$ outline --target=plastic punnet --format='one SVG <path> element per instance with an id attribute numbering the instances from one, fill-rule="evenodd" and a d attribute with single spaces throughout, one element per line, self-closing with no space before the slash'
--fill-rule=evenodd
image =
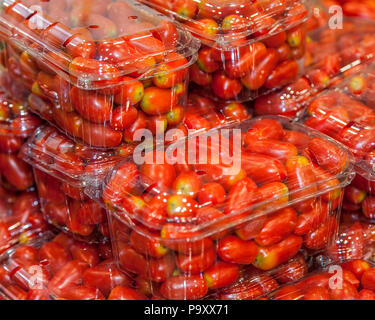
<path id="1" fill-rule="evenodd" d="M 325 250 L 335 239 L 343 195 L 342 188 L 350 183 L 353 177 L 351 154 L 338 144 L 316 131 L 295 123 L 283 117 L 266 117 L 254 119 L 188 138 L 170 145 L 165 150 L 159 145 L 156 149 L 143 152 L 145 162 L 140 163 L 136 152 L 116 165 L 103 182 L 101 193 L 88 194 L 106 206 L 108 215 L 114 254 L 122 270 L 144 278 L 154 284 L 156 293 L 167 299 L 197 299 L 235 283 L 241 270 L 251 265 L 258 269 L 266 271 L 273 269 L 297 255 L 301 249 L 315 254 Z"/>
<path id="2" fill-rule="evenodd" d="M 0 18 L 0 34 L 6 45 L 5 64 L 11 77 L 17 81 L 21 81 L 29 90 L 28 105 L 35 112 L 61 129 L 64 133 L 93 147 L 112 148 L 125 143 L 132 143 L 134 130 L 146 128 L 154 131 L 156 121 L 162 122 L 164 130 L 175 127 L 183 121 L 184 107 L 186 100 L 188 80 L 188 67 L 195 62 L 199 41 L 158 13 L 131 0 L 113 2 L 108 0 L 54 1 L 23 1 L 3 0 Z"/>

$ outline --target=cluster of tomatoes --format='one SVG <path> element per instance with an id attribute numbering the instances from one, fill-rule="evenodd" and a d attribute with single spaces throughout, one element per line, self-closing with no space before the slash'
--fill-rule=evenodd
<path id="1" fill-rule="evenodd" d="M 337 5 L 341 5 L 343 10 L 343 12 L 346 16 L 353 17 L 358 17 L 366 19 L 375 20 L 375 12 L 374 14 L 375 7 L 374 2 L 371 0 L 357 0 L 359 1 L 351 0 L 323 0 L 323 2 L 326 6 Z"/>
<path id="2" fill-rule="evenodd" d="M 0 191 L 1 198 L 0 203 L 0 252 L 1 254 L 20 243 L 26 243 L 37 240 L 40 235 L 50 229 L 50 228 L 44 220 L 39 204 L 39 200 L 36 192 L 32 190 L 21 192 L 16 192 L 1 186 Z"/>
<path id="3" fill-rule="evenodd" d="M 77 241 L 62 232 L 56 236 L 47 235 L 33 245 L 21 245 L 16 248 L 0 268 L 0 283 L 1 291 L 6 297 L 16 300 L 49 300 L 53 299 L 62 300 L 144 300 L 148 299 L 142 293 L 141 283 L 136 283 L 118 269 L 113 261 L 110 243 L 106 242 L 98 244 L 89 244 Z"/>
<path id="4" fill-rule="evenodd" d="M 37 129 L 34 135 L 23 148 L 21 154 L 23 159 L 33 166 L 35 181 L 39 194 L 42 211 L 46 220 L 53 225 L 72 234 L 78 239 L 83 239 L 90 242 L 97 242 L 109 236 L 106 213 L 100 205 L 86 196 L 84 192 L 83 175 L 92 176 L 98 179 L 105 174 L 106 168 L 112 165 L 120 157 L 113 153 L 105 152 L 77 144 L 50 126 L 45 126 Z"/>
<path id="5" fill-rule="evenodd" d="M 271 270 L 295 256 L 302 248 L 311 252 L 323 251 L 332 240 L 337 230 L 337 211 L 342 200 L 341 178 L 336 178 L 337 174 L 345 172 L 349 157 L 348 153 L 332 142 L 318 137 L 311 137 L 306 127 L 297 127 L 281 119 L 254 119 L 246 124 L 242 123 L 242 137 L 239 151 L 228 139 L 229 153 L 241 158 L 239 171 L 228 176 L 224 172 L 229 166 L 223 162 L 225 151 L 214 141 L 208 142 L 208 155 L 219 149 L 220 159 L 219 164 L 211 163 L 208 156 L 208 163 L 202 164 L 197 160 L 192 164 L 188 159 L 188 152 L 184 153 L 187 158 L 175 165 L 170 164 L 167 153 L 159 150 L 149 152 L 145 154 L 155 160 L 151 163 L 135 164 L 131 158 L 121 161 L 105 181 L 102 198 L 111 218 L 109 225 L 120 265 L 123 270 L 148 280 L 158 294 L 167 299 L 197 299 L 236 283 L 242 270 L 251 265 L 260 270 Z M 186 151 L 189 143 L 176 143 Z M 218 136 L 221 143 L 229 138 Z M 165 159 L 161 164 L 154 159 Z"/>
<path id="6" fill-rule="evenodd" d="M 374 130 L 375 117 L 373 97 L 375 92 L 372 80 L 375 75 L 371 72 L 367 72 L 366 74 L 360 73 L 352 77 L 342 84 L 339 88 L 325 92 L 312 100 L 308 107 L 307 116 L 304 123 L 308 126 L 318 130 L 323 133 L 328 135 L 347 146 L 357 158 L 356 170 L 357 174 L 351 186 L 345 189 L 345 196 L 344 209 L 352 211 L 362 210 L 364 215 L 370 219 L 374 218 L 375 199 L 372 195 L 374 192 L 374 183 L 372 175 L 374 160 L 375 128 Z"/>
<path id="7" fill-rule="evenodd" d="M 0 62 L 6 68 L 0 77 L 0 84 L 42 118 L 60 129 L 41 125 L 43 120 L 29 113 L 24 105 L 9 100 L 5 93 L 0 92 L 0 252 L 9 256 L 0 268 L 0 298 L 89 300 L 108 299 L 259 299 L 373 299 L 375 295 L 375 270 L 365 261 L 357 260 L 344 263 L 343 290 L 329 287 L 329 273 L 308 276 L 311 257 L 324 252 L 333 260 L 362 258 L 374 239 L 374 226 L 357 221 L 341 225 L 340 236 L 336 242 L 341 207 L 352 217 L 362 210 L 365 218 L 373 219 L 375 210 L 375 185 L 369 176 L 375 157 L 374 73 L 352 75 L 374 59 L 375 27 L 368 22 L 344 21 L 344 30 L 321 28 L 327 21 L 327 11 L 321 10 L 309 18 L 303 0 L 139 0 L 178 20 L 180 25 L 134 1 L 58 0 L 6 0 L 0 14 L 0 36 L 5 43 Z M 166 147 L 155 146 L 155 138 L 142 155 L 146 163 L 135 162 L 139 133 L 149 130 L 153 137 L 172 128 L 182 131 L 181 140 L 171 139 Z M 246 101 L 275 88 L 282 88 L 254 101 L 255 114 L 298 116 L 305 105 L 307 110 L 302 125 L 280 117 L 253 118 Z M 344 144 L 356 156 L 356 176 L 352 184 L 346 188 L 353 176 L 352 155 L 342 145 L 309 128 L 317 130 Z M 340 82 L 340 88 L 317 93 Z M 223 127 L 233 129 L 229 136 L 219 129 Z M 299 77 L 304 58 L 307 71 Z M 184 27 L 203 42 L 199 50 L 199 42 Z M 307 37 L 306 30 L 316 30 Z"/>
<path id="8" fill-rule="evenodd" d="M 258 98 L 254 103 L 254 111 L 256 115 L 283 115 L 289 117 L 296 117 L 304 110 L 306 102 L 320 92 L 325 89 L 336 85 L 344 79 L 351 76 L 367 66 L 370 62 L 374 60 L 375 30 L 375 25 L 366 21 L 357 21 L 344 20 L 343 29 L 332 29 L 327 27 L 318 30 L 309 34 L 306 47 L 306 57 L 305 62 L 307 69 L 305 74 L 294 82 L 280 90 Z"/>
<path id="9" fill-rule="evenodd" d="M 25 162 L 18 158 L 17 154 L 25 141 L 41 123 L 41 120 L 28 112 L 26 106 L 17 102 L 10 98 L 2 89 L 0 92 L 0 178 L 2 182 L 19 191 L 24 191 L 33 186 L 34 181 L 31 168 Z"/>
<path id="10" fill-rule="evenodd" d="M 375 231 L 374 226 L 368 219 L 364 218 L 360 211 L 348 211 L 344 209 L 341 216 L 340 225 L 339 236 L 335 243 L 327 249 L 327 256 L 334 261 L 343 261 L 353 259 L 359 259 L 371 255 L 373 252 L 373 245 L 375 238 Z"/>
<path id="11" fill-rule="evenodd" d="M 0 92 L 0 200 L 0 254 L 21 242 L 26 242 L 36 238 L 41 233 L 47 230 L 48 226 L 44 221 L 39 205 L 39 200 L 34 189 L 35 183 L 31 167 L 18 157 L 18 153 L 28 137 L 32 135 L 35 129 L 41 124 L 41 120 L 28 112 L 25 106 L 10 98 L 2 89 Z"/>
<path id="12" fill-rule="evenodd" d="M 159 22 L 152 24 L 147 17 L 147 11 L 130 2 L 94 1 L 46 1 L 7 1 L 2 11 L 2 17 L 16 27 L 25 31 L 29 36 L 21 40 L 28 45 L 27 50 L 15 42 L 8 42 L 2 58 L 11 78 L 22 83 L 28 94 L 28 103 L 31 109 L 45 119 L 53 122 L 73 138 L 79 139 L 92 146 L 109 148 L 133 142 L 133 135 L 136 130 L 149 129 L 153 134 L 157 130 L 163 132 L 180 124 L 184 118 L 184 105 L 186 98 L 190 60 L 194 60 L 199 42 L 188 33 L 179 29 L 165 18 L 159 17 Z M 32 5 L 40 5 L 44 13 L 35 12 Z M 39 45 L 38 41 L 43 42 L 48 49 Z M 18 33 L 11 35 L 17 39 Z"/>
<path id="13" fill-rule="evenodd" d="M 204 46 L 198 51 L 198 60 L 190 69 L 190 82 L 204 88 L 210 96 L 225 100 L 247 100 L 256 96 L 261 92 L 269 91 L 289 83 L 296 78 L 300 71 L 299 61 L 303 58 L 305 51 L 305 41 L 306 29 L 305 18 L 308 10 L 298 1 L 248 1 L 244 0 L 228 1 L 207 0 L 197 1 L 190 0 L 164 1 L 143 1 L 163 12 L 167 12 L 180 21 L 197 37 L 201 39 Z"/>
<path id="14" fill-rule="evenodd" d="M 282 287 L 268 297 L 274 300 L 375 300 L 375 268 L 370 265 L 367 261 L 358 259 L 345 262 L 332 272 L 326 271 L 312 275 L 295 284 Z"/>

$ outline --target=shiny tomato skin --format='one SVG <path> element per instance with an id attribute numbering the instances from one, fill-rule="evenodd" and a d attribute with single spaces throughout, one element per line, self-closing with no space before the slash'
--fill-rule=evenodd
<path id="1" fill-rule="evenodd" d="M 226 100 L 235 98 L 239 95 L 242 90 L 242 86 L 240 81 L 236 79 L 231 79 L 226 76 L 223 72 L 218 72 L 214 74 L 212 82 L 212 88 L 215 95 L 222 99 Z"/>
<path id="2" fill-rule="evenodd" d="M 185 276 L 181 275 L 172 277 L 163 283 L 160 289 L 160 293 L 166 298 L 170 300 L 194 300 L 202 298 L 206 295 L 208 289 L 205 281 L 202 276 L 198 275 Z"/>
<path id="3" fill-rule="evenodd" d="M 105 265 L 100 265 L 86 269 L 83 275 L 83 284 L 88 287 L 97 288 L 106 296 L 108 296 L 112 289 L 117 286 L 131 286 L 132 282 L 130 278 L 126 274 L 121 272 L 114 264 L 107 264 Z"/>
<path id="4" fill-rule="evenodd" d="M 218 254 L 220 258 L 224 261 L 231 263 L 238 264 L 251 264 L 255 259 L 257 255 L 258 251 L 258 246 L 252 241 L 246 241 L 242 240 L 238 237 L 230 235 L 219 240 L 218 245 Z"/>
<path id="5" fill-rule="evenodd" d="M 72 260 L 63 266 L 53 277 L 49 282 L 48 287 L 52 295 L 59 297 L 63 295 L 65 290 L 73 285 L 77 285 L 81 284 L 83 272 L 90 266 L 82 261 Z"/>
<path id="6" fill-rule="evenodd" d="M 208 183 L 204 185 L 203 186 L 198 193 L 198 202 L 201 204 L 207 204 L 216 205 L 224 202 L 226 198 L 226 193 L 225 189 L 221 186 L 221 184 L 214 182 L 210 183 Z"/>
<path id="7" fill-rule="evenodd" d="M 204 271 L 210 267 L 215 263 L 216 259 L 216 252 L 213 247 L 202 254 L 196 255 L 187 255 L 179 254 L 176 259 L 177 265 L 180 270 L 186 274 L 198 274 Z"/>
<path id="8" fill-rule="evenodd" d="M 70 246 L 70 250 L 73 260 L 76 260 L 81 261 L 87 263 L 91 267 L 93 267 L 97 265 L 100 261 L 99 255 L 98 252 L 97 247 L 98 246 L 76 241 L 73 245 Z"/>
<path id="9" fill-rule="evenodd" d="M 65 265 L 72 259 L 70 252 L 60 244 L 56 242 L 47 242 L 40 248 L 39 253 L 39 258 L 50 272 L 51 274 L 55 274 Z"/>
<path id="10" fill-rule="evenodd" d="M 237 265 L 219 261 L 204 272 L 204 278 L 206 282 L 209 289 L 217 289 L 225 287 L 230 285 L 234 283 L 238 279 L 239 275 L 239 268 Z"/>
<path id="11" fill-rule="evenodd" d="M 255 239 L 256 243 L 262 246 L 269 246 L 275 244 L 279 242 L 293 232 L 296 227 L 297 223 L 298 216 L 296 211 L 292 208 L 287 208 L 280 210 L 277 214 L 271 215 L 265 223 L 262 229 Z"/>
<path id="12" fill-rule="evenodd" d="M 2 174 L 7 180 L 11 184 L 20 191 L 25 190 L 32 186 L 34 182 L 33 175 L 30 166 L 14 155 L 10 154 L 6 154 L 0 153 L 0 170 Z"/>

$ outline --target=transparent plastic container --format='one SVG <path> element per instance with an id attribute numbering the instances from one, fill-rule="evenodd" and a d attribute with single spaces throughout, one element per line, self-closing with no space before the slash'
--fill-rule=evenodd
<path id="1" fill-rule="evenodd" d="M 195 62 L 199 43 L 191 34 L 177 27 L 164 16 L 131 0 L 122 0 L 114 2 L 107 0 L 60 1 L 56 2 L 3 0 L 0 18 L 0 36 L 4 39 L 7 50 L 6 67 L 12 79 L 20 80 L 29 88 L 28 106 L 43 118 L 51 122 L 71 137 L 93 147 L 111 148 L 135 141 L 133 135 L 136 130 L 148 129 L 154 133 L 157 120 L 162 123 L 160 130 L 174 127 L 182 122 L 187 92 L 189 66 Z"/>
<path id="2" fill-rule="evenodd" d="M 292 84 L 286 86 L 280 90 L 258 98 L 254 104 L 254 111 L 255 115 L 282 115 L 290 117 L 298 117 L 306 106 L 306 102 L 323 90 L 329 87 L 334 86 L 344 79 L 367 67 L 374 61 L 375 55 L 375 23 L 370 21 L 366 21 L 359 19 L 352 19 L 344 18 L 343 29 L 332 29 L 328 26 L 309 33 L 307 40 L 306 65 L 306 73 Z"/>
<path id="3" fill-rule="evenodd" d="M 355 170 L 356 174 L 352 184 L 345 191 L 345 199 L 346 209 L 352 211 L 362 210 L 364 216 L 370 219 L 374 219 L 375 215 L 375 178 L 374 169 L 375 135 L 375 112 L 374 95 L 375 91 L 373 83 L 375 76 L 374 68 L 370 68 L 347 79 L 335 88 L 324 92 L 312 99 L 304 116 L 302 121 L 306 125 L 332 137 L 343 144 L 353 153 L 356 158 Z"/>
<path id="4" fill-rule="evenodd" d="M 322 260 L 322 264 L 332 263 L 334 261 L 344 261 L 352 259 L 358 259 L 365 258 L 370 261 L 370 260 L 374 261 L 375 245 L 375 225 L 364 218 L 361 212 L 356 212 L 343 210 L 340 225 L 339 236 L 337 240 L 327 251 L 326 258 Z"/>
<path id="5" fill-rule="evenodd" d="M 132 280 L 118 269 L 113 262 L 110 246 L 106 242 L 95 245 L 83 243 L 75 240 L 62 232 L 57 235 L 47 234 L 28 245 L 21 245 L 7 252 L 2 258 L 0 270 L 0 291 L 5 299 L 12 300 L 134 300 L 148 299 L 135 287 Z"/>
<path id="6" fill-rule="evenodd" d="M 0 88 L 0 178 L 4 184 L 10 185 L 8 186 L 18 191 L 24 191 L 32 187 L 34 183 L 34 181 L 31 168 L 27 164 L 16 156 L 19 151 L 26 138 L 28 138 L 42 122 L 40 119 L 30 113 L 24 105 L 15 101 L 6 93 L 4 89 Z"/>
<path id="7" fill-rule="evenodd" d="M 201 40 L 203 45 L 198 54 L 198 60 L 190 69 L 190 81 L 198 87 L 203 87 L 202 92 L 211 97 L 223 100 L 242 102 L 252 100 L 257 96 L 287 84 L 296 79 L 299 73 L 303 74 L 303 61 L 305 50 L 306 21 L 308 12 L 304 1 L 293 0 L 279 1 L 281 0 L 257 2 L 245 0 L 226 1 L 210 0 L 182 0 L 176 1 L 138 0 L 143 3 L 158 10 L 182 23 L 184 27 Z"/>
<path id="8" fill-rule="evenodd" d="M 374 284 L 375 272 L 374 264 L 364 259 L 359 259 L 355 260 L 348 260 L 343 263 L 334 263 L 321 270 L 313 272 L 302 280 L 291 285 L 284 286 L 267 296 L 266 300 L 356 300 L 375 300 L 375 288 Z"/>
<path id="9" fill-rule="evenodd" d="M 245 121 L 239 124 L 197 135 L 170 145 L 166 152 L 160 145 L 154 150 L 145 150 L 146 163 L 140 164 L 137 152 L 117 164 L 103 182 L 101 194 L 88 194 L 106 206 L 115 258 L 123 270 L 134 276 L 141 276 L 155 285 L 155 294 L 167 299 L 200 299 L 236 282 L 242 269 L 252 265 L 257 269 L 265 271 L 272 270 L 297 255 L 300 250 L 305 250 L 312 255 L 326 249 L 336 236 L 343 195 L 342 188 L 351 182 L 353 175 L 351 154 L 335 142 L 315 131 L 282 117 L 267 117 Z M 174 151 L 178 152 L 177 163 L 173 164 Z"/>
<path id="10" fill-rule="evenodd" d="M 34 174 L 42 211 L 44 217 L 49 223 L 62 230 L 70 233 L 79 240 L 90 242 L 99 242 L 109 235 L 105 210 L 95 202 L 87 198 L 84 194 L 85 183 L 84 175 L 93 175 L 98 179 L 103 172 L 104 166 L 112 163 L 119 157 L 110 153 L 94 149 L 75 143 L 51 126 L 44 126 L 39 128 L 22 149 L 22 158 L 33 167 Z"/>

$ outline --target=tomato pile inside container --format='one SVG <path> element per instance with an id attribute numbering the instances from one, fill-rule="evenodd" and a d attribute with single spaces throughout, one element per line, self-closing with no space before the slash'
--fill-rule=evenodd
<path id="1" fill-rule="evenodd" d="M 369 68 L 366 72 L 355 75 L 345 81 L 336 88 L 322 93 L 312 100 L 309 105 L 303 120 L 304 124 L 332 137 L 346 146 L 355 156 L 357 160 L 355 167 L 357 173 L 352 184 L 345 192 L 345 197 L 346 209 L 351 211 L 362 210 L 364 216 L 370 219 L 374 219 L 375 211 L 374 170 L 373 172 L 375 133 L 375 115 L 373 98 L 375 93 L 373 83 L 375 76 L 375 72 Z"/>
<path id="2" fill-rule="evenodd" d="M 8 94 L 2 89 L 0 89 L 0 177 L 3 181 L 4 184 L 17 191 L 24 191 L 32 187 L 34 183 L 32 172 L 30 167 L 18 157 L 18 153 L 26 138 L 33 134 L 34 130 L 43 122 L 39 118 L 31 114 L 27 109 L 25 105 L 17 102 L 10 98 Z"/>
<path id="3" fill-rule="evenodd" d="M 351 259 L 359 259 L 363 258 L 370 259 L 373 257 L 374 253 L 375 229 L 374 224 L 364 218 L 361 212 L 347 211 L 343 210 L 340 223 L 339 237 L 333 245 L 327 250 L 326 259 L 328 258 L 328 261 L 345 261 Z"/>
<path id="4" fill-rule="evenodd" d="M 247 120 L 253 116 L 248 104 L 244 103 L 234 102 L 216 101 L 200 94 L 200 90 L 197 91 L 193 91 L 189 93 L 184 123 L 184 127 L 180 126 L 177 128 L 181 129 L 188 134 L 196 133 L 209 130 L 215 128 L 219 128 L 223 126 Z"/>
<path id="5" fill-rule="evenodd" d="M 254 113 L 257 115 L 282 115 L 290 117 L 294 117 L 299 116 L 306 106 L 306 101 L 325 89 L 331 86 L 337 85 L 337 83 L 366 67 L 375 59 L 375 24 L 370 21 L 366 21 L 358 19 L 351 19 L 345 18 L 341 29 L 333 29 L 327 26 L 312 32 L 308 34 L 306 50 L 306 63 L 307 69 L 304 75 L 290 85 L 286 86 L 280 90 L 258 98 L 254 104 Z"/>
<path id="6" fill-rule="evenodd" d="M 302 280 L 292 285 L 285 286 L 272 293 L 265 299 L 278 300 L 375 300 L 375 268 L 371 261 L 361 259 L 347 261 L 342 264 L 333 264 L 321 271 L 310 275 Z"/>
<path id="7" fill-rule="evenodd" d="M 38 190 L 42 212 L 46 220 L 63 231 L 71 233 L 75 238 L 89 242 L 100 242 L 104 238 L 109 236 L 106 215 L 105 211 L 95 202 L 87 198 L 84 193 L 85 184 L 84 175 L 92 175 L 98 179 L 105 171 L 105 166 L 113 164 L 118 157 L 109 153 L 83 146 L 75 143 L 52 127 L 45 126 L 38 128 L 32 138 L 22 148 L 22 158 L 33 167 L 36 184 Z"/>
<path id="8" fill-rule="evenodd" d="M 51 229 L 43 219 L 39 204 L 39 200 L 35 191 L 13 192 L 0 187 L 0 254 L 20 243 L 26 244 L 40 237 L 46 231 Z"/>
<path id="9" fill-rule="evenodd" d="M 242 268 L 251 265 L 258 269 L 266 271 L 271 270 L 297 255 L 301 249 L 315 254 L 325 249 L 335 239 L 343 195 L 342 188 L 352 181 L 351 154 L 333 141 L 306 127 L 291 122 L 286 118 L 259 118 L 227 127 L 226 131 L 214 130 L 169 145 L 167 149 L 145 150 L 145 162 L 140 165 L 138 156 L 129 157 L 118 163 L 103 182 L 101 201 L 107 208 L 115 258 L 123 270 L 144 278 L 154 284 L 157 294 L 166 299 L 198 299 L 235 283 Z M 178 162 L 173 164 L 176 155 Z M 204 153 L 209 156 L 205 160 Z"/>
<path id="10" fill-rule="evenodd" d="M 133 133 L 140 129 L 148 129 L 154 133 L 158 122 L 162 131 L 176 126 L 183 121 L 188 81 L 188 67 L 195 61 L 199 43 L 191 34 L 178 28 L 165 17 L 144 6 L 128 1 L 95 0 L 91 1 L 23 1 L 3 0 L 0 18 L 0 35 L 4 40 L 6 51 L 5 65 L 12 79 L 23 82 L 29 90 L 28 106 L 43 118 L 52 122 L 72 138 L 83 141 L 92 147 L 113 148 L 125 143 L 133 143 Z"/>
<path id="11" fill-rule="evenodd" d="M 270 271 L 262 271 L 252 266 L 241 269 L 240 273 L 236 282 L 229 287 L 217 290 L 216 292 L 206 298 L 209 300 L 256 300 L 278 288 L 279 286 L 300 280 L 307 275 L 312 265 L 311 259 L 308 260 L 304 255 L 300 254 L 287 262 Z"/>
<path id="12" fill-rule="evenodd" d="M 203 45 L 198 54 L 198 62 L 191 67 L 190 72 L 191 83 L 195 84 L 207 95 L 213 98 L 225 100 L 247 101 L 259 95 L 287 84 L 294 80 L 303 69 L 303 59 L 305 52 L 306 18 L 308 13 L 304 1 L 287 0 L 261 1 L 234 0 L 230 1 L 206 0 L 181 0 L 177 1 L 139 0 L 139 1 L 168 15 L 179 21 L 195 36 L 201 39 Z"/>
<path id="13" fill-rule="evenodd" d="M 21 245 L 8 252 L 7 256 L 3 258 L 0 270 L 0 290 L 5 299 L 14 300 L 135 300 L 146 300 L 143 288 L 136 289 L 136 284 L 125 274 L 120 271 L 113 262 L 110 244 L 106 242 L 98 244 L 89 244 L 77 241 L 62 232 L 56 236 L 48 233 L 36 241 L 27 245 Z"/>

